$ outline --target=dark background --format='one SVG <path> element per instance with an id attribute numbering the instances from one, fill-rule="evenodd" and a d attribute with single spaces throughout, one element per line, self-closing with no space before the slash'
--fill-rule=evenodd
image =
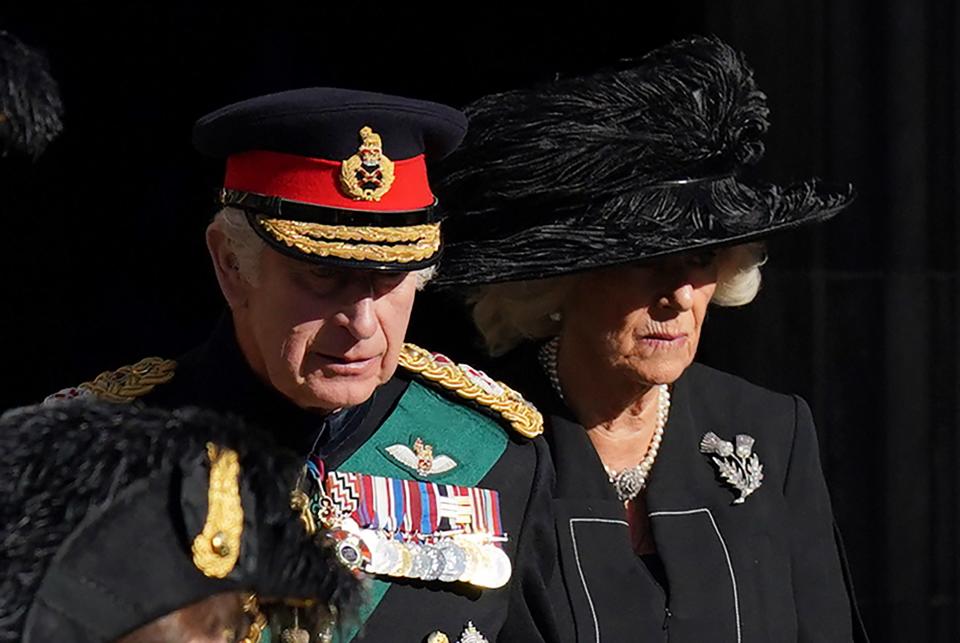
<path id="1" fill-rule="evenodd" d="M 960 525 L 958 411 L 958 192 L 958 11 L 953 0 L 715 0 L 663 3 L 586 2 L 447 5 L 429 10 L 410 3 L 261 3 L 256 11 L 175 1 L 150 5 L 127 4 L 100 10 L 75 3 L 58 8 L 42 3 L 3 3 L 0 25 L 48 52 L 66 104 L 66 131 L 35 164 L 11 158 L 0 161 L 0 354 L 5 363 L 0 408 L 35 401 L 52 391 L 148 355 L 174 356 L 203 339 L 222 307 L 202 239 L 223 169 L 192 151 L 188 137 L 193 119 L 232 100 L 299 86 L 336 85 L 405 94 L 459 105 L 482 94 L 610 65 L 688 33 L 716 33 L 747 53 L 770 100 L 773 125 L 760 175 L 779 182 L 811 175 L 855 183 L 861 197 L 847 213 L 821 228 L 773 240 L 762 293 L 748 308 L 711 312 L 700 359 L 771 388 L 800 393 L 810 401 L 818 423 L 826 471 L 867 625 L 874 641 L 957 641 L 960 637 L 958 529 Z M 446 299 L 425 295 L 413 321 L 412 339 L 436 349 L 476 357 L 462 313 Z"/>

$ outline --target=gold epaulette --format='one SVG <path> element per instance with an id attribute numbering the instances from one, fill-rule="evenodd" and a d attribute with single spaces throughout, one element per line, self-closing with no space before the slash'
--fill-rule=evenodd
<path id="1" fill-rule="evenodd" d="M 83 383 L 75 387 L 67 388 L 47 397 L 44 402 L 91 396 L 114 402 L 129 402 L 150 393 L 157 385 L 168 383 L 175 375 L 176 361 L 155 357 L 148 357 L 131 366 L 125 366 L 115 370 L 103 372 L 91 381 Z"/>
<path id="2" fill-rule="evenodd" d="M 481 371 L 464 364 L 457 364 L 447 357 L 438 353 L 433 353 L 410 343 L 405 343 L 400 353 L 399 364 L 406 369 L 418 374 L 427 380 L 434 382 L 464 398 L 494 410 L 507 420 L 516 431 L 525 437 L 532 438 L 543 433 L 543 418 L 539 411 L 520 394 L 502 382 L 494 380 Z"/>

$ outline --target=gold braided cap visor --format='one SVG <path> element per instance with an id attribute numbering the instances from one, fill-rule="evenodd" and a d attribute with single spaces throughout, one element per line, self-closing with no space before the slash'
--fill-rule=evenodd
<path id="1" fill-rule="evenodd" d="M 429 261 L 439 254 L 441 246 L 440 222 L 416 225 L 392 227 L 334 225 L 274 218 L 256 215 L 252 222 L 261 235 L 266 235 L 290 249 L 311 257 L 328 258 L 361 262 L 373 262 L 381 264 L 409 264 Z"/>

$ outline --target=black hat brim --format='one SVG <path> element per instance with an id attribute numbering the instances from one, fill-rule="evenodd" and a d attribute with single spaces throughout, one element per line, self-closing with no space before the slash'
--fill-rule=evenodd
<path id="1" fill-rule="evenodd" d="M 758 241 L 779 233 L 831 219 L 855 199 L 853 187 L 832 188 L 814 180 L 788 187 L 745 185 L 733 176 L 684 186 L 680 184 L 652 186 L 564 216 L 553 214 L 541 225 L 530 225 L 530 216 L 506 212 L 480 213 L 447 221 L 457 228 L 445 231 L 447 247 L 432 287 L 472 286 L 513 281 L 536 280 L 685 253 Z M 526 227 L 513 230 L 504 219 L 526 220 Z M 478 236 L 478 229 L 500 231 L 496 236 Z"/>

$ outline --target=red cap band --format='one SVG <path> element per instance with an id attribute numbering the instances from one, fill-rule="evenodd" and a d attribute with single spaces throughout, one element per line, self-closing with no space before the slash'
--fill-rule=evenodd
<path id="1" fill-rule="evenodd" d="M 228 156 L 224 188 L 334 208 L 385 212 L 418 210 L 434 205 L 435 198 L 429 186 L 424 155 L 394 162 L 394 180 L 389 190 L 377 202 L 355 199 L 344 194 L 340 186 L 341 162 L 268 151 L 251 151 Z"/>

